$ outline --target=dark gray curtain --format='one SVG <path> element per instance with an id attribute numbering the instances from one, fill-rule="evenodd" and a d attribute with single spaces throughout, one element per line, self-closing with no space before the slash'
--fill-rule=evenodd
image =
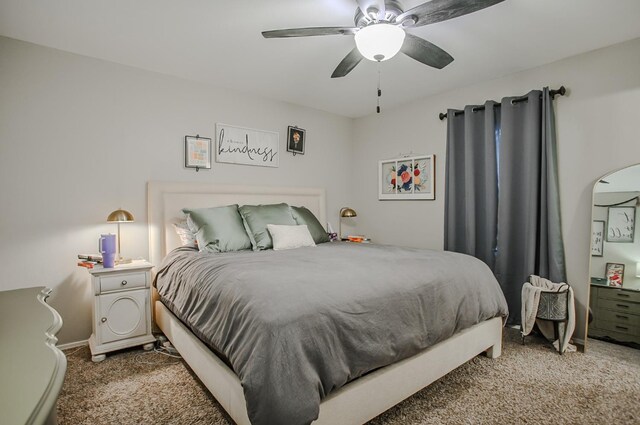
<path id="1" fill-rule="evenodd" d="M 447 116 L 448 126 L 447 161 L 445 175 L 445 250 L 460 252 L 477 257 L 493 268 L 494 267 L 498 200 L 496 138 L 498 129 L 499 108 L 494 101 L 487 101 L 482 110 L 475 106 L 467 106 L 463 114 L 456 115 L 454 110 L 449 110 Z"/>
<path id="2" fill-rule="evenodd" d="M 467 118 L 475 113 L 465 107 L 464 124 L 449 122 L 447 153 L 445 231 L 445 249 L 472 254 L 485 261 L 493 270 L 503 290 L 510 309 L 509 324 L 520 324 L 521 288 L 529 275 L 536 274 L 557 282 L 566 281 L 564 248 L 561 230 L 555 123 L 552 100 L 547 89 L 529 92 L 526 101 L 514 102 L 514 96 L 502 99 L 501 108 L 492 108 L 498 116 L 493 119 L 498 128 L 494 139 L 487 137 L 486 116 L 489 109 L 485 109 L 485 129 L 482 135 L 459 131 L 461 125 L 467 128 Z M 471 196 L 467 186 L 470 171 L 465 170 L 470 163 L 475 176 L 482 176 L 483 185 L 475 185 Z M 493 188 L 484 174 L 477 174 L 479 169 L 486 168 L 485 173 L 493 174 L 497 163 L 497 185 Z M 487 260 L 485 248 L 493 236 L 495 258 Z M 497 198 L 496 225 L 490 224 L 494 200 Z M 496 161 L 486 154 L 492 147 L 478 147 L 491 144 L 497 150 Z M 461 213 L 456 209 L 462 206 L 470 210 Z M 464 176 L 464 189 L 455 186 L 462 185 L 460 174 Z M 473 195 L 475 200 L 473 205 L 466 200 Z M 468 159 L 468 155 L 481 157 L 473 160 Z M 472 244 L 476 247 L 475 251 L 468 249 Z M 460 148 L 470 152 L 459 153 Z M 461 142 L 469 136 L 472 140 Z M 469 216 L 477 217 L 470 221 Z M 448 114 L 449 121 L 453 114 Z"/>
<path id="3" fill-rule="evenodd" d="M 552 100 L 546 87 L 542 92 L 537 90 L 530 92 L 526 101 L 514 103 L 511 97 L 502 99 L 501 118 L 501 137 L 499 143 L 499 166 L 498 251 L 494 272 L 504 291 L 510 310 L 510 323 L 519 323 L 521 303 L 521 286 L 530 274 L 536 274 L 557 282 L 566 281 L 563 240 L 561 230 L 555 123 Z"/>

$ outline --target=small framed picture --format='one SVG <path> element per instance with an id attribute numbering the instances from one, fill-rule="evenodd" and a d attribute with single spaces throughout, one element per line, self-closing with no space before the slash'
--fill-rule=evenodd
<path id="1" fill-rule="evenodd" d="M 592 227 L 591 256 L 602 257 L 603 255 L 604 242 L 605 222 L 604 220 L 593 220 Z"/>
<path id="2" fill-rule="evenodd" d="M 606 271 L 605 276 L 607 280 L 607 285 L 614 287 L 623 287 L 624 271 L 625 265 L 620 263 L 606 263 Z"/>
<path id="3" fill-rule="evenodd" d="M 294 155 L 299 154 L 304 154 L 305 150 L 305 130 L 293 126 L 289 126 L 288 128 L 287 147 L 287 151 L 293 153 Z"/>
<path id="4" fill-rule="evenodd" d="M 185 136 L 185 168 L 195 168 L 197 172 L 200 169 L 211 169 L 211 138 L 205 138 L 198 136 Z"/>
<path id="5" fill-rule="evenodd" d="M 632 206 L 613 206 L 608 208 L 608 225 L 606 239 L 607 242 L 612 242 L 633 243 L 634 241 L 636 208 Z"/>

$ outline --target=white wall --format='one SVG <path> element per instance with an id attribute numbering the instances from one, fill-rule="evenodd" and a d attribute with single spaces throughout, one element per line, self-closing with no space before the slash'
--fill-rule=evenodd
<path id="1" fill-rule="evenodd" d="M 76 254 L 96 252 L 99 233 L 116 232 L 116 226 L 104 223 L 111 210 L 121 207 L 134 213 L 136 223 L 122 225 L 124 255 L 148 258 L 148 234 L 146 224 L 146 184 L 148 180 L 217 182 L 232 184 L 279 185 L 327 188 L 328 216 L 337 230 L 337 212 L 351 197 L 347 183 L 351 170 L 349 162 L 353 120 L 315 110 L 215 88 L 167 76 L 0 37 L 0 263 L 2 267 L 0 290 L 42 285 L 55 288 L 50 302 L 62 315 L 65 324 L 58 336 L 61 343 L 89 338 L 91 302 L 88 273 L 76 265 Z M 253 167 L 213 163 L 213 170 L 197 172 L 183 168 L 183 137 L 198 134 L 213 138 L 216 122 L 280 132 L 280 168 Z M 306 154 L 294 157 L 285 150 L 287 125 L 296 125 L 307 130 Z"/>
<path id="2" fill-rule="evenodd" d="M 578 316 L 576 337 L 584 337 L 585 309 L 588 303 L 591 207 L 592 188 L 597 178 L 610 171 L 640 162 L 640 143 L 637 135 L 640 116 L 640 38 L 625 43 L 570 58 L 534 69 L 448 92 L 406 105 L 400 108 L 356 120 L 354 128 L 354 152 L 353 169 L 358 170 L 351 183 L 359 190 L 354 191 L 352 205 L 358 212 L 358 231 L 372 237 L 375 241 L 439 249 L 443 248 L 444 192 L 444 158 L 446 138 L 446 122 L 439 121 L 437 114 L 449 108 L 460 108 L 467 104 L 479 104 L 488 99 L 500 100 L 503 96 L 519 95 L 544 86 L 556 88 L 564 84 L 568 89 L 568 96 L 556 98 L 556 108 L 562 217 L 568 277 L 576 292 Z M 417 153 L 435 153 L 438 159 L 436 178 L 437 196 L 436 201 L 377 201 L 377 161 L 410 151 Z"/>

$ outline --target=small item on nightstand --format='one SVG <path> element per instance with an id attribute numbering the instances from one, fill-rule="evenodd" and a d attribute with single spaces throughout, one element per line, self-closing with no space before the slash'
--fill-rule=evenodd
<path id="1" fill-rule="evenodd" d="M 112 268 L 115 266 L 116 246 L 116 240 L 114 234 L 102 234 L 99 240 L 99 250 L 102 255 L 103 259 L 103 264 L 104 268 Z"/>
<path id="2" fill-rule="evenodd" d="M 338 239 L 338 235 L 333 229 L 330 222 L 327 222 L 327 233 L 331 242 L 337 241 Z"/>
<path id="3" fill-rule="evenodd" d="M 79 266 L 84 267 L 90 269 L 94 268 L 94 267 L 97 263 L 98 262 L 88 261 L 80 261 L 76 264 Z"/>
<path id="4" fill-rule="evenodd" d="M 365 237 L 366 236 L 358 235 L 350 235 L 343 239 L 343 240 L 351 242 L 360 243 L 370 243 L 371 241 L 370 239 Z"/>
<path id="5" fill-rule="evenodd" d="M 77 259 L 91 262 L 102 263 L 102 256 L 99 254 L 78 254 Z"/>

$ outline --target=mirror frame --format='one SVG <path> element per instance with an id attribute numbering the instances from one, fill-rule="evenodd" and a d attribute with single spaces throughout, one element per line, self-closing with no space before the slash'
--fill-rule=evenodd
<path id="1" fill-rule="evenodd" d="M 591 242 L 592 238 L 589 236 L 589 249 L 588 274 L 589 278 L 587 283 L 588 287 L 588 292 L 587 301 L 585 310 L 586 312 L 584 319 L 585 326 L 584 333 L 584 342 L 583 349 L 586 354 L 588 343 L 589 315 L 590 311 L 591 291 L 591 280 L 590 282 L 591 274 L 592 261 L 591 248 L 592 250 Z M 594 218 L 595 192 L 596 185 L 602 180 L 613 174 L 631 167 L 640 166 L 640 163 L 634 163 L 609 172 L 596 179 L 592 186 L 591 207 L 591 219 L 589 222 L 590 227 L 589 234 L 591 236 L 591 228 Z"/>

